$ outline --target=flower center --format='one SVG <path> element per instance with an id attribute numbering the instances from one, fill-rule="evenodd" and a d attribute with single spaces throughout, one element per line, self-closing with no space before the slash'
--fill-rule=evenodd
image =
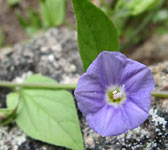
<path id="1" fill-rule="evenodd" d="M 109 105 L 118 106 L 123 103 L 126 99 L 126 94 L 124 90 L 124 87 L 116 86 L 112 86 L 106 89 L 106 101 Z"/>
<path id="2" fill-rule="evenodd" d="M 109 102 L 118 103 L 120 103 L 122 100 L 123 96 L 122 91 L 121 93 L 118 89 L 116 90 L 110 91 L 108 92 Z"/>

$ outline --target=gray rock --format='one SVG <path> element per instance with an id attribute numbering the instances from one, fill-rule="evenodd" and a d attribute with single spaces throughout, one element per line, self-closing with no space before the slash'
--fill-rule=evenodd
<path id="1" fill-rule="evenodd" d="M 147 41 L 141 46 L 132 53 L 131 56 L 134 60 L 137 60 L 144 63 L 149 65 L 150 64 L 156 64 L 156 62 L 160 62 L 163 61 L 168 60 L 168 34 L 164 34 L 162 35 L 154 35 Z"/>
<path id="2" fill-rule="evenodd" d="M 29 76 L 33 73 L 40 73 L 46 75 L 55 79 L 59 82 L 68 83 L 76 83 L 79 77 L 83 72 L 81 63 L 77 48 L 76 32 L 63 28 L 58 29 L 52 29 L 45 33 L 40 35 L 33 40 L 28 42 L 25 44 L 20 44 L 16 45 L 13 49 L 9 50 L 2 50 L 0 57 L 0 80 L 12 80 L 16 82 L 23 82 L 23 79 Z M 113 137 L 102 137 L 89 128 L 84 118 L 82 117 L 80 111 L 79 114 L 84 140 L 86 150 L 118 150 L 122 149 L 131 150 L 157 150 L 168 149 L 168 112 L 166 108 L 167 100 L 165 99 L 152 98 L 152 104 L 149 118 L 139 127 L 126 133 L 119 136 Z M 34 140 L 26 136 L 15 124 L 7 127 L 0 127 L 0 150 L 62 150 L 65 148 L 58 147 Z M 155 79 L 157 89 L 166 89 L 166 86 L 168 86 L 168 80 L 166 79 L 168 76 L 168 62 L 164 62 L 150 67 Z M 5 95 L 11 91 L 1 88 L 0 100 L 0 107 L 5 107 Z"/>
<path id="3" fill-rule="evenodd" d="M 73 78 L 78 75 L 82 73 L 82 67 L 79 55 L 77 51 L 77 41 L 76 32 L 70 31 L 68 29 L 62 28 L 60 29 L 52 29 L 45 33 L 40 35 L 33 40 L 25 44 L 21 44 L 15 45 L 13 49 L 6 50 L 8 49 L 1 50 L 0 61 L 0 68 L 1 72 L 0 75 L 0 79 L 7 80 L 13 80 L 15 77 L 20 76 L 24 73 L 28 71 L 32 71 L 34 73 L 41 73 L 45 75 L 47 75 L 57 80 L 57 81 L 61 81 L 68 77 Z"/>

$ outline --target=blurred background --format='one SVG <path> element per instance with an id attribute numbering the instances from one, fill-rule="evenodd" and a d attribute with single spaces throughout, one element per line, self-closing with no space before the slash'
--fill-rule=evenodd
<path id="1" fill-rule="evenodd" d="M 102 9 L 113 21 L 118 29 L 118 31 L 120 38 L 120 49 L 132 57 L 147 64 L 155 63 L 163 59 L 162 53 L 158 52 L 159 56 L 154 57 L 149 54 L 145 54 L 151 56 L 145 56 L 140 58 L 139 52 L 134 53 L 140 46 L 144 46 L 141 51 L 142 55 L 147 48 L 149 52 L 153 47 L 158 47 L 151 44 L 143 45 L 147 42 L 157 43 L 161 43 L 160 40 L 163 40 L 163 42 L 168 43 L 168 37 L 166 36 L 168 32 L 168 0 L 92 0 L 92 2 Z M 71 0 L 0 0 L 0 48 L 5 47 L 10 47 L 17 43 L 31 38 L 39 32 L 42 32 L 48 29 L 48 28 L 64 26 L 75 30 L 75 18 L 73 12 L 72 4 Z"/>

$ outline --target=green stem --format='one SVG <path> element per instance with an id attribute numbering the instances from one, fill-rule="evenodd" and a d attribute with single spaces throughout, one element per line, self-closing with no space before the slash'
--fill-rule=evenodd
<path id="1" fill-rule="evenodd" d="M 154 97 L 164 98 L 168 98 L 168 92 L 164 91 L 152 91 L 151 95 Z"/>
<path id="2" fill-rule="evenodd" d="M 38 83 L 21 83 L 23 84 L 17 83 L 13 83 L 5 81 L 0 81 L 0 87 L 15 88 L 24 88 L 39 89 L 51 89 L 55 90 L 53 89 L 58 90 L 64 89 L 69 90 L 74 90 L 76 88 L 76 84 L 54 84 L 42 83 L 44 84 Z"/>
<path id="3" fill-rule="evenodd" d="M 44 84 L 38 83 L 25 83 L 19 84 L 21 83 L 15 83 L 4 81 L 0 81 L 0 87 L 15 88 L 24 88 L 39 89 L 46 89 L 61 90 L 73 90 L 75 89 L 77 85 L 75 84 L 52 84 L 44 83 L 46 84 L 42 83 Z M 157 97 L 168 98 L 168 92 L 164 91 L 152 91 L 152 96 Z"/>

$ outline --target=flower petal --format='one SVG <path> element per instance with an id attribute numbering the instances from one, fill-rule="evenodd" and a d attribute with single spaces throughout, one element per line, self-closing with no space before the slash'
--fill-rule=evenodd
<path id="1" fill-rule="evenodd" d="M 130 99 L 132 101 L 139 107 L 145 111 L 148 112 L 150 108 L 151 100 L 151 92 L 141 92 L 139 93 L 135 93 L 137 94 L 127 96 L 129 100 Z"/>
<path id="2" fill-rule="evenodd" d="M 100 84 L 104 89 L 105 87 L 105 81 L 102 68 L 100 60 L 101 58 L 101 54 L 103 53 L 100 53 L 96 59 L 92 62 L 88 68 L 86 73 L 87 75 L 97 79 L 97 82 L 98 80 Z"/>
<path id="3" fill-rule="evenodd" d="M 154 87 L 154 80 L 152 74 L 148 68 L 144 65 L 136 61 L 129 59 L 127 59 L 126 67 L 125 68 L 121 76 L 120 83 L 122 85 L 124 85 L 127 95 L 128 94 L 136 93 L 142 91 L 140 92 L 147 91 L 151 91 Z"/>
<path id="4" fill-rule="evenodd" d="M 116 108 L 112 106 L 106 105 L 105 106 L 101 108 L 98 112 L 86 115 L 86 119 L 90 127 L 102 136 L 113 136 L 121 134 L 127 131 L 128 129 L 127 118 L 125 117 L 126 115 L 124 114 L 120 108 Z"/>
<path id="5" fill-rule="evenodd" d="M 120 83 L 120 76 L 122 72 L 124 69 L 126 62 L 126 56 L 118 52 L 111 52 L 105 51 L 101 53 L 98 56 L 89 67 L 87 71 L 87 73 L 98 78 L 102 85 L 106 84 L 105 85 L 104 89 L 112 85 L 115 85 Z"/>
<path id="6" fill-rule="evenodd" d="M 101 62 L 103 67 L 103 71 L 105 78 L 106 86 L 108 87 L 112 85 L 118 85 L 120 82 L 120 77 L 121 75 L 123 70 L 124 70 L 126 59 L 125 55 L 120 54 L 122 53 L 116 52 L 103 52 L 102 55 Z"/>
<path id="7" fill-rule="evenodd" d="M 135 103 L 132 100 L 128 99 L 126 99 L 128 100 L 124 103 L 122 109 L 123 107 L 123 110 L 127 115 L 129 119 L 129 129 L 133 129 L 139 126 L 147 119 L 149 114 Z"/>
<path id="8" fill-rule="evenodd" d="M 105 103 L 104 96 L 104 91 L 99 83 L 99 81 L 94 77 L 92 77 L 88 75 L 85 72 L 80 78 L 78 82 L 77 88 L 76 88 L 74 93 L 77 100 L 78 106 L 80 110 L 83 114 L 85 117 L 86 115 L 86 114 L 95 112 L 99 110 Z"/>

